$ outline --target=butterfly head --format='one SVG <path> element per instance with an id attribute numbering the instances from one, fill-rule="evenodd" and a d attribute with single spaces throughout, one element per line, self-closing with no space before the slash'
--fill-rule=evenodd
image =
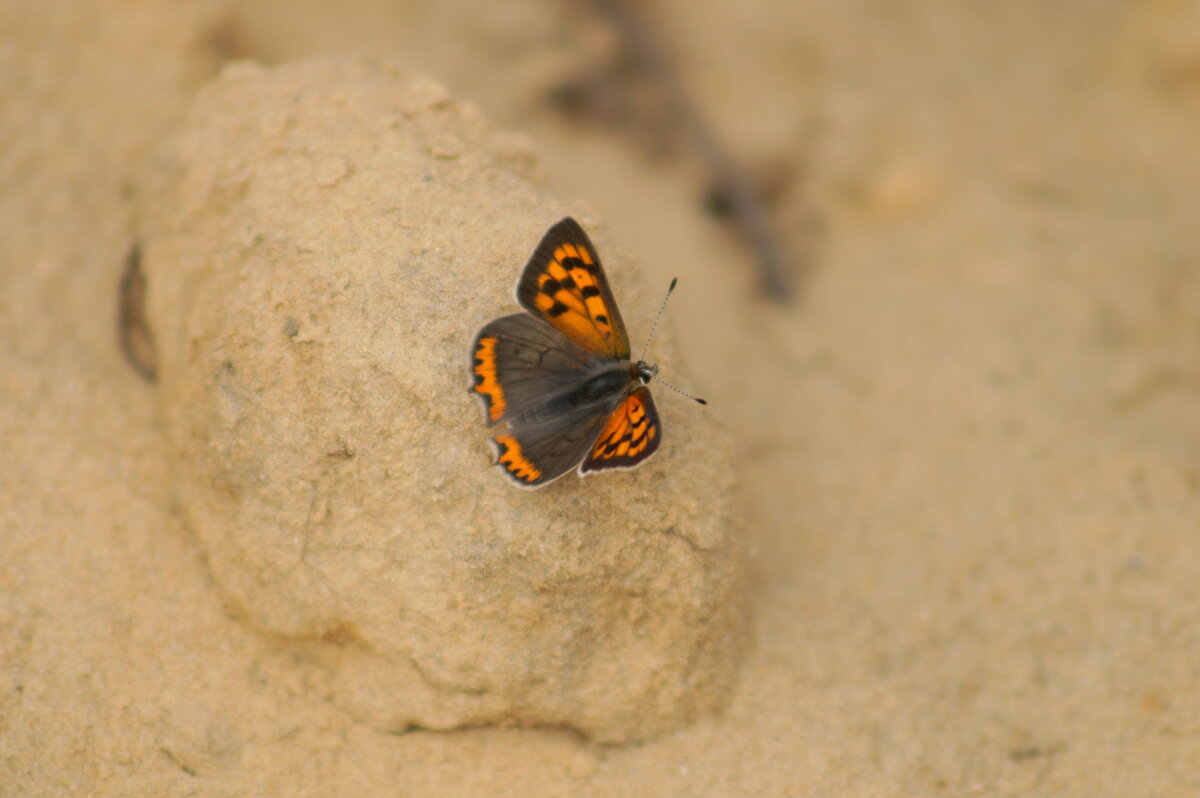
<path id="1" fill-rule="evenodd" d="M 648 364 L 644 361 L 639 360 L 633 367 L 634 375 L 641 385 L 649 384 L 659 371 L 659 366 Z"/>

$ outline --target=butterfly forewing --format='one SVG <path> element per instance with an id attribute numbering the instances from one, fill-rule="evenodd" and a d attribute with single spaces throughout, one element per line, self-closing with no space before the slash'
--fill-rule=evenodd
<path id="1" fill-rule="evenodd" d="M 522 306 L 557 329 L 573 342 L 588 352 L 618 360 L 628 359 L 630 355 L 629 339 L 598 256 L 584 230 L 572 218 L 564 218 L 547 232 L 528 263 L 518 284 L 517 297 Z"/>

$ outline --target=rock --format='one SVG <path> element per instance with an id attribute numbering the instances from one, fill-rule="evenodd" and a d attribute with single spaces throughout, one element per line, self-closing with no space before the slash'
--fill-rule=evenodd
<path id="1" fill-rule="evenodd" d="M 242 618 L 265 634 L 317 647 L 320 677 L 302 681 L 357 717 L 382 729 L 443 728 L 489 723 L 569 726 L 602 742 L 637 741 L 671 730 L 722 704 L 731 686 L 739 638 L 742 547 L 732 525 L 731 450 L 712 413 L 658 391 L 665 433 L 660 453 L 639 469 L 579 479 L 572 474 L 540 492 L 518 490 L 493 465 L 479 406 L 467 390 L 471 336 L 488 319 L 517 310 L 512 286 L 543 231 L 571 210 L 535 188 L 536 159 L 432 81 L 368 59 L 324 59 L 271 69 L 235 64 L 204 89 L 164 160 L 162 183 L 142 214 L 148 319 L 156 337 L 161 398 L 179 507 L 206 554 L 215 580 Z M 603 253 L 634 340 L 645 335 L 656 304 L 627 262 L 613 257 L 597 225 L 583 217 Z M 668 331 L 654 353 L 677 373 L 683 365 Z"/>

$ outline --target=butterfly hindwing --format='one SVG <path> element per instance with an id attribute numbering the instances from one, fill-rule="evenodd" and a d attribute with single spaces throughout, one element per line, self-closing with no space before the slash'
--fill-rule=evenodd
<path id="1" fill-rule="evenodd" d="M 606 418 L 606 413 L 592 409 L 585 409 L 539 424 L 511 430 L 493 437 L 497 461 L 513 480 L 525 487 L 539 487 L 562 476 L 577 466 L 591 449 L 598 433 Z"/>
<path id="2" fill-rule="evenodd" d="M 584 350 L 595 355 L 621 360 L 630 358 L 630 346 L 626 331 L 598 256 L 587 235 L 574 219 L 567 217 L 551 227 L 538 246 L 526 267 L 518 284 L 517 297 L 522 306 L 551 325 Z"/>
<path id="3" fill-rule="evenodd" d="M 485 418 L 489 424 L 514 417 L 547 398 L 567 391 L 578 385 L 594 359 L 548 324 L 526 313 L 519 313 L 495 319 L 477 333 L 472 349 L 473 358 L 471 390 L 484 402 Z"/>
<path id="4" fill-rule="evenodd" d="M 644 461 L 656 452 L 661 442 L 661 424 L 648 387 L 640 386 L 627 395 L 607 418 L 587 457 L 580 466 L 580 473 L 615 468 L 630 468 Z"/>

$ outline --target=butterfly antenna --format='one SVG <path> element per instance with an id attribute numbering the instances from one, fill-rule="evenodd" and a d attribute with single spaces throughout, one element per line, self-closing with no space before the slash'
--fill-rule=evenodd
<path id="1" fill-rule="evenodd" d="M 651 328 L 649 335 L 644 345 L 642 353 L 639 357 L 639 361 L 643 361 L 654 336 L 657 327 L 667 304 L 678 282 L 678 278 L 673 278 L 663 299 Z"/>
<path id="2" fill-rule="evenodd" d="M 673 278 L 659 308 L 638 362 L 643 361 L 651 343 L 668 301 L 678 282 L 678 278 Z M 702 405 L 707 405 L 708 401 L 685 391 L 655 376 L 656 380 L 677 393 Z M 651 373 L 657 374 L 657 367 L 652 367 Z"/>
<path id="3" fill-rule="evenodd" d="M 662 384 L 683 396 L 696 402 L 702 405 L 707 405 L 708 401 L 684 391 L 668 382 L 660 378 L 655 377 L 656 381 Z"/>

